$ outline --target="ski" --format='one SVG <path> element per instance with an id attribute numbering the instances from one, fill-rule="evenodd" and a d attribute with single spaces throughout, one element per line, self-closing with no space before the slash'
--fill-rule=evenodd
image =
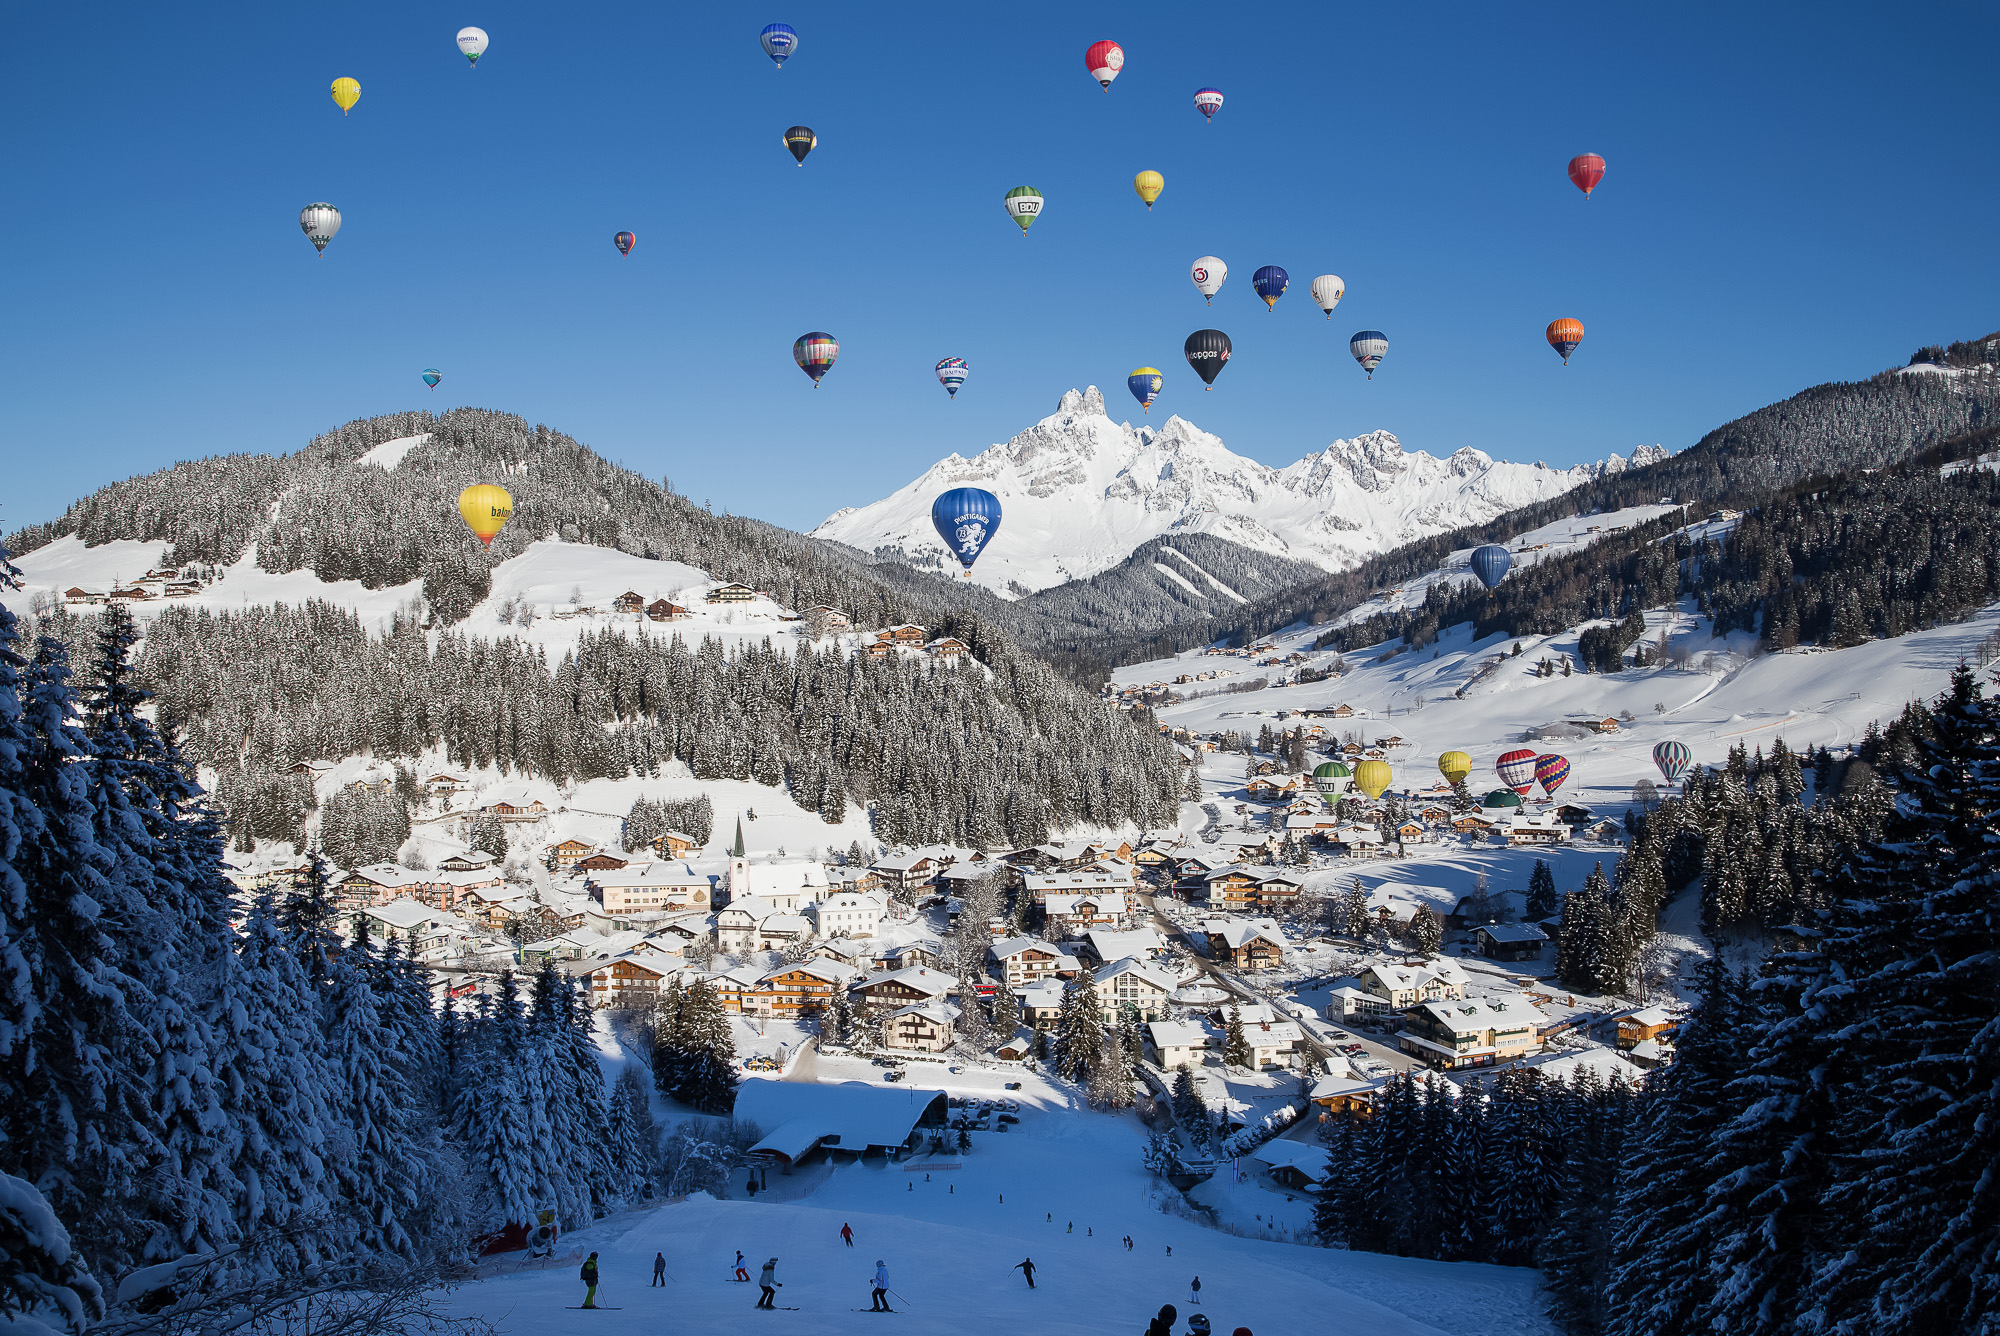
<path id="1" fill-rule="evenodd" d="M 622 1311 L 622 1308 L 615 1306 L 598 1305 L 580 1306 L 565 1306 L 570 1311 Z"/>

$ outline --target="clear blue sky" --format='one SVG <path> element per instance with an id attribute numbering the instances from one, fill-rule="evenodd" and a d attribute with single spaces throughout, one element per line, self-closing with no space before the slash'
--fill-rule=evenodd
<path id="1" fill-rule="evenodd" d="M 1007 439 L 1087 382 L 1136 419 L 1123 378 L 1148 362 L 1168 375 L 1155 417 L 1178 411 L 1252 457 L 1282 464 L 1335 438 L 1386 427 L 1413 447 L 1570 463 L 1656 441 L 1680 449 L 1723 420 L 1810 384 L 1900 365 L 1917 346 L 1999 328 L 1993 6 L 1945 3 L 1903 16 L 1864 6 L 1151 4 L 595 6 L 424 0 L 331 5 L 10 5 L 0 25 L 7 203 L 0 210 L 0 529 L 49 517 L 99 483 L 209 452 L 292 449 L 341 421 L 401 409 L 479 404 L 547 423 L 699 500 L 798 527 L 899 486 L 938 457 Z M 1233 336 L 1236 358 L 1207 395 L 1181 358 L 1184 336 L 1211 323 Z M 792 339 L 811 328 L 834 332 L 843 355 L 818 392 L 790 361 Z M 344 230 L 319 260 L 294 221 L 302 204 L 324 198 L 343 209 Z M 1086 45 L 1116 38 L 1129 62 L 1108 94 L 1083 69 Z M 1204 251 L 1229 261 L 1230 283 L 1207 310 L 1185 272 Z M 1391 351 L 1371 384 L 1347 356 L 1349 334 L 1383 329 Z M 1047 212 L 1023 239 L 1000 202 L 1019 183 L 1045 192 Z M 1589 149 L 1609 160 L 1604 183 L 1588 202 L 1565 179 L 1566 160 Z M 1554 317 L 1576 316 L 1589 336 L 1566 370 L 1541 336 Z M 800 52 L 779 72 L 756 44 L 774 18 L 799 30 Z M 1248 280 L 1266 262 L 1289 269 L 1293 290 L 1267 314 Z M 1325 270 L 1345 277 L 1350 295 L 1327 322 L 1305 290 Z M 968 357 L 972 378 L 953 403 L 931 376 L 944 355 Z M 465 23 L 486 28 L 492 49 L 470 70 L 452 41 Z M 802 121 L 822 144 L 800 170 L 779 137 Z M 361 103 L 344 119 L 327 92 L 340 74 L 362 82 Z M 1150 215 L 1129 182 L 1150 167 L 1168 183 Z M 1212 125 L 1190 102 L 1204 83 L 1228 97 Z M 629 259 L 610 244 L 621 227 L 639 234 Z"/>

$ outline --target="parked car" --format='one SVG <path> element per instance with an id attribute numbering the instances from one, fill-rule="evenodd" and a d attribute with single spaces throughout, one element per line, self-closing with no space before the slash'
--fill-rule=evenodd
<path id="1" fill-rule="evenodd" d="M 892 1068 L 884 1074 L 884 1080 L 891 1082 L 898 1082 L 904 1079 L 905 1073 L 901 1068 Z"/>
<path id="2" fill-rule="evenodd" d="M 1018 1123 L 1020 1121 L 1018 1117 L 1010 1113 L 1002 1113 L 998 1115 L 998 1123 L 1002 1126 Z"/>
<path id="3" fill-rule="evenodd" d="M 1018 1081 L 1005 1083 L 1004 1088 L 1008 1090 L 1018 1090 L 1022 1089 L 1022 1083 Z"/>

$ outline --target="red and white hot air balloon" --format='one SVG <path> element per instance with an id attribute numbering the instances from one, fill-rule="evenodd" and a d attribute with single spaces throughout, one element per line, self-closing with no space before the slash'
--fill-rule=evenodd
<path id="1" fill-rule="evenodd" d="M 1495 770 L 1502 783 L 1524 797 L 1533 787 L 1538 756 L 1532 749 L 1517 749 L 1503 754 L 1496 761 Z"/>
<path id="2" fill-rule="evenodd" d="M 1117 43 L 1108 39 L 1095 42 L 1088 49 L 1086 55 L 1086 65 L 1092 75 L 1107 91 L 1122 69 L 1125 61 L 1125 53 Z"/>

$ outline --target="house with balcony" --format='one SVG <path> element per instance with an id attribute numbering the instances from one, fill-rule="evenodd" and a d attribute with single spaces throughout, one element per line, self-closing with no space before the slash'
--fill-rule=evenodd
<path id="1" fill-rule="evenodd" d="M 1397 1035 L 1398 1049 L 1441 1069 L 1487 1066 L 1539 1053 L 1545 1017 L 1522 994 L 1497 998 L 1426 1002 L 1406 1014 L 1403 1028 Z"/>

